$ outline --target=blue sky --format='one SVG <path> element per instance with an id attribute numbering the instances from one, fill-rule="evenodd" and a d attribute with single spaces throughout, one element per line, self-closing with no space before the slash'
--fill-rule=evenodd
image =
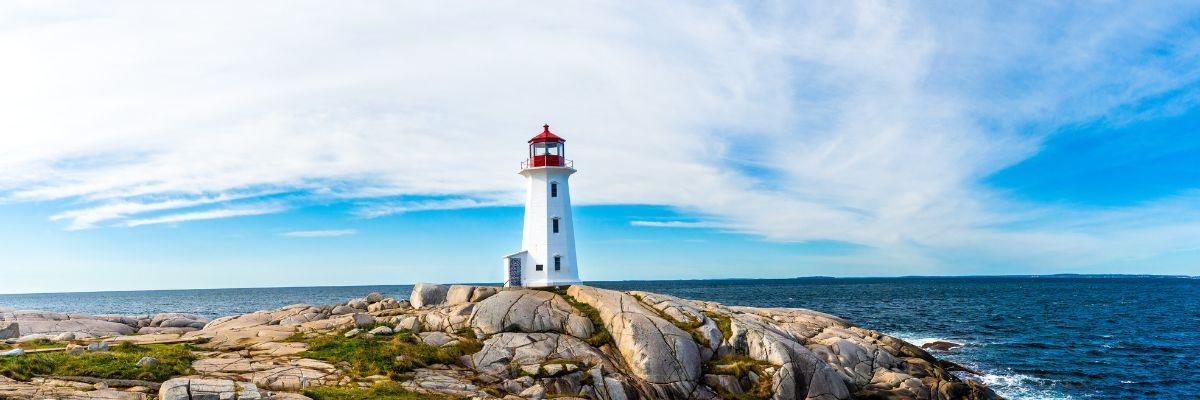
<path id="1" fill-rule="evenodd" d="M 499 257 L 519 247 L 523 185 L 516 171 L 526 140 L 551 123 L 580 169 L 572 183 L 582 278 L 594 280 L 755 277 L 1098 273 L 1200 274 L 1200 8 L 1193 4 L 985 3 L 967 10 L 953 4 L 789 3 L 526 4 L 514 3 L 417 5 L 366 1 L 333 8 L 320 3 L 166 3 L 146 5 L 12 4 L 0 17 L 0 187 L 0 292 L 499 281 Z"/>

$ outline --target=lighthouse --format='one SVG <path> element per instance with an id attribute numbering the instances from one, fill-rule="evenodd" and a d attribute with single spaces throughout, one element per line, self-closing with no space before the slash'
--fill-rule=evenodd
<path id="1" fill-rule="evenodd" d="M 572 211 L 568 179 L 575 171 L 572 161 L 565 159 L 565 140 L 550 132 L 549 125 L 543 125 L 544 130 L 528 141 L 528 157 L 521 164 L 520 174 L 525 178 L 527 190 L 521 251 L 505 256 L 503 262 L 505 286 L 530 287 L 559 286 L 579 283 L 573 228 Z"/>

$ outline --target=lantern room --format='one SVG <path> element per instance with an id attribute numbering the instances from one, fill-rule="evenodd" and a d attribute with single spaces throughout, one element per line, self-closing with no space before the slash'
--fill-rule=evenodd
<path id="1" fill-rule="evenodd" d="M 529 154 L 528 167 L 559 167 L 566 166 L 565 151 L 564 145 L 565 140 L 549 131 L 549 126 L 544 124 L 544 131 L 528 141 L 529 145 Z"/>

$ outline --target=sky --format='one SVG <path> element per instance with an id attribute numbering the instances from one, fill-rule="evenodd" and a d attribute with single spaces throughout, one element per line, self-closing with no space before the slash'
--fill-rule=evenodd
<path id="1" fill-rule="evenodd" d="M 0 293 L 190 288 L 501 281 L 500 257 L 519 249 L 524 185 L 517 172 L 527 141 L 549 123 L 578 169 L 571 182 L 581 278 L 591 280 L 1105 273 L 1200 275 L 1200 4 L 1193 2 L 427 2 L 16 2 L 0 4 Z"/>

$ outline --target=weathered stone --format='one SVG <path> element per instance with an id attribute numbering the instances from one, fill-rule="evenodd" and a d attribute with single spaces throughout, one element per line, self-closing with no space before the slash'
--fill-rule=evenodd
<path id="1" fill-rule="evenodd" d="M 539 384 L 536 384 L 522 391 L 519 396 L 530 399 L 544 399 L 546 395 L 546 389 Z"/>
<path id="2" fill-rule="evenodd" d="M 714 389 L 719 393 L 724 394 L 736 395 L 741 394 L 744 392 L 736 376 L 730 375 L 722 375 L 706 374 L 703 378 L 706 385 Z"/>
<path id="3" fill-rule="evenodd" d="M 430 393 L 468 398 L 493 398 L 472 382 L 469 375 L 460 371 L 448 370 L 416 369 L 410 379 L 401 383 L 402 388 L 422 393 Z"/>
<path id="4" fill-rule="evenodd" d="M 722 333 L 714 321 L 704 315 L 703 311 L 688 301 L 672 296 L 648 292 L 635 291 L 630 293 L 638 298 L 644 303 L 676 322 L 686 325 L 698 325 L 694 330 L 702 340 L 699 344 L 712 352 L 702 359 L 710 359 L 718 349 L 722 340 Z"/>
<path id="5" fill-rule="evenodd" d="M 348 331 L 344 333 L 344 337 L 351 338 L 358 335 L 358 334 L 362 332 L 361 329 L 356 328 Z"/>
<path id="6" fill-rule="evenodd" d="M 468 323 L 471 327 L 484 335 L 490 335 L 502 332 L 549 332 L 566 333 L 579 338 L 585 339 L 591 336 L 594 328 L 588 318 L 574 308 L 560 296 L 550 292 L 535 290 L 511 290 L 496 294 L 476 304 Z"/>
<path id="7" fill-rule="evenodd" d="M 441 332 L 424 332 L 419 334 L 419 336 L 423 342 L 427 345 L 435 347 L 440 347 L 455 339 L 448 334 Z"/>
<path id="8" fill-rule="evenodd" d="M 834 370 L 811 351 L 796 341 L 793 337 L 786 335 L 770 325 L 771 320 L 758 315 L 744 314 L 733 314 L 731 318 L 731 335 L 729 342 L 738 354 L 745 354 L 754 359 L 781 366 L 778 372 L 772 374 L 772 392 L 775 399 L 787 399 L 791 398 L 816 400 L 839 399 L 849 399 L 849 390 Z"/>
<path id="9" fill-rule="evenodd" d="M 82 332 L 92 336 L 106 336 L 125 335 L 134 333 L 136 329 L 124 324 L 99 320 L 89 319 L 67 320 L 27 320 L 17 319 L 22 335 L 35 334 L 44 334 L 55 335 L 65 332 Z"/>
<path id="10" fill-rule="evenodd" d="M 287 338 L 297 331 L 297 326 L 254 326 L 237 329 L 225 329 L 214 331 L 203 330 L 189 333 L 183 337 L 200 337 L 209 338 L 209 342 L 199 346 L 210 349 L 226 351 L 246 348 L 256 344 L 281 341 Z"/>
<path id="11" fill-rule="evenodd" d="M 15 321 L 0 321 L 0 340 L 5 339 L 16 338 L 20 336 L 20 330 L 19 323 Z"/>
<path id="12" fill-rule="evenodd" d="M 928 349 L 940 351 L 948 351 L 955 348 L 962 347 L 962 344 L 946 341 L 933 341 L 931 342 L 925 343 L 920 346 L 923 349 Z"/>
<path id="13" fill-rule="evenodd" d="M 73 344 L 68 344 L 66 347 L 65 353 L 71 355 L 78 355 L 83 353 L 86 351 L 86 347 L 81 345 Z"/>
<path id="14" fill-rule="evenodd" d="M 377 303 L 384 300 L 384 296 L 378 292 L 372 292 L 364 298 L 367 303 Z"/>
<path id="15" fill-rule="evenodd" d="M 192 328 L 199 329 L 204 327 L 210 320 L 193 314 L 177 313 L 161 313 L 152 317 L 148 326 L 152 327 L 173 328 Z"/>
<path id="16" fill-rule="evenodd" d="M 631 296 L 620 292 L 578 285 L 573 285 L 568 290 L 568 295 L 596 309 L 633 375 L 645 384 L 646 389 L 655 397 L 671 399 L 713 398 L 714 394 L 699 383 L 702 362 L 698 347 L 689 334 L 662 318 Z"/>
<path id="17" fill-rule="evenodd" d="M 374 335 L 385 335 L 392 334 L 393 330 L 386 326 L 379 326 L 367 332 Z"/>
<path id="18" fill-rule="evenodd" d="M 402 306 L 394 299 L 386 298 L 380 301 L 371 304 L 367 307 L 367 311 L 373 313 L 378 313 L 383 311 L 390 310 L 398 309 Z"/>
<path id="19" fill-rule="evenodd" d="M 339 315 L 352 314 L 360 311 L 356 309 L 347 305 L 339 305 L 334 307 L 331 313 L 333 315 Z"/>
<path id="20" fill-rule="evenodd" d="M 415 332 L 421 331 L 421 327 L 419 318 L 414 316 L 408 316 L 401 319 L 396 323 L 395 330 L 407 330 Z"/>
<path id="21" fill-rule="evenodd" d="M 420 309 L 441 305 L 445 303 L 449 288 L 448 286 L 425 283 L 417 283 L 413 289 L 410 298 L 410 302 L 412 307 Z"/>
<path id="22" fill-rule="evenodd" d="M 161 362 L 157 359 L 152 357 L 143 357 L 137 361 L 135 365 L 139 367 L 150 367 L 158 365 Z"/>
<path id="23" fill-rule="evenodd" d="M 0 357 L 17 357 L 21 356 L 25 354 L 24 350 L 20 348 L 12 349 L 0 352 Z"/>
<path id="24" fill-rule="evenodd" d="M 258 356 L 281 357 L 299 354 L 308 350 L 308 346 L 304 343 L 290 342 L 265 342 L 254 344 L 248 347 L 249 355 L 254 356 Z"/>
<path id="25" fill-rule="evenodd" d="M 517 370 L 523 370 L 526 374 L 539 374 L 540 366 L 550 360 L 576 361 L 589 366 L 597 366 L 609 371 L 617 370 L 605 355 L 581 340 L 568 335 L 552 333 L 500 333 L 484 341 L 482 349 L 471 356 L 471 367 L 482 375 L 490 375 L 505 378 L 512 377 Z"/>
<path id="26" fill-rule="evenodd" d="M 87 345 L 87 352 L 102 352 L 109 351 L 109 344 L 102 342 L 92 343 Z"/>

